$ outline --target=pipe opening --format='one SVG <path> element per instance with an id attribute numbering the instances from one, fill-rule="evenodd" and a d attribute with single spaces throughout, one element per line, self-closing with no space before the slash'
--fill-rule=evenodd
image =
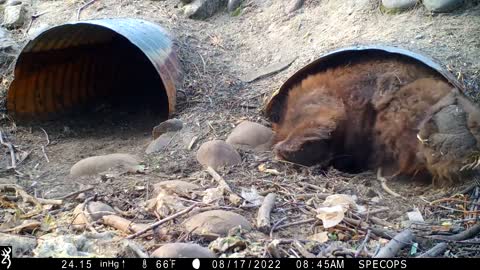
<path id="1" fill-rule="evenodd" d="M 15 118 L 23 120 L 44 120 L 87 119 L 90 124 L 94 122 L 101 123 L 107 121 L 130 121 L 142 116 L 141 122 L 151 119 L 153 125 L 166 119 L 172 110 L 171 106 L 174 102 L 169 102 L 166 86 L 158 69 L 164 68 L 160 64 L 152 62 L 150 56 L 155 53 L 165 53 L 163 48 L 148 47 L 147 50 L 156 48 L 158 52 L 149 52 L 144 48 L 140 48 L 124 36 L 104 26 L 85 23 L 79 23 L 52 28 L 41 34 L 27 45 L 19 56 L 15 68 L 15 78 L 9 90 L 7 105 L 8 110 Z M 168 62 L 167 54 L 163 61 Z M 165 40 L 163 46 L 171 41 Z"/>

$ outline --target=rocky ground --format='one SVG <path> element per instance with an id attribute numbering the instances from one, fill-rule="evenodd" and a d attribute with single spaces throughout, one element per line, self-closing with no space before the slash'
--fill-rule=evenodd
<path id="1" fill-rule="evenodd" d="M 431 255 L 442 257 L 477 257 L 480 253 L 478 247 L 480 186 L 474 181 L 455 187 L 434 190 L 426 183 L 390 181 L 388 186 L 402 196 L 394 197 L 383 189 L 374 172 L 351 175 L 331 169 L 327 171 L 299 166 L 275 160 L 262 138 L 251 143 L 252 147 L 235 147 L 245 131 L 269 137 L 269 130 L 249 122 L 270 126 L 262 112 L 264 101 L 294 72 L 331 49 L 358 44 L 387 44 L 419 51 L 437 60 L 464 84 L 468 94 L 478 102 L 480 80 L 480 1 L 426 0 L 422 4 L 415 1 L 336 0 L 278 1 L 220 1 L 198 0 L 186 5 L 178 1 L 118 0 L 18 1 L 0 1 L 0 19 L 4 22 L 0 31 L 0 91 L 2 115 L 1 124 L 3 145 L 0 163 L 1 245 L 13 244 L 16 256 L 116 256 L 135 257 L 158 256 L 281 257 L 361 257 L 384 256 L 382 247 L 393 237 L 400 237 L 406 245 L 394 255 L 415 257 L 436 246 L 439 252 Z M 177 111 L 161 135 L 152 144 L 152 128 L 158 124 L 139 117 L 115 122 L 104 119 L 73 119 L 56 122 L 25 124 L 15 122 L 5 114 L 5 99 L 8 86 L 12 79 L 13 61 L 23 45 L 46 28 L 78 19 L 117 17 L 136 17 L 158 22 L 176 36 L 185 77 L 178 96 Z M 295 59 L 284 71 L 247 83 L 252 73 L 260 74 L 270 65 Z M 12 170 L 9 143 L 13 146 L 17 166 Z M 230 164 L 217 164 L 220 156 Z"/>

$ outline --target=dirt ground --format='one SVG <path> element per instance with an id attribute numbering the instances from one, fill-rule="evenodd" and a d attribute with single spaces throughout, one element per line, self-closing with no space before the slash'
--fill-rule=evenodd
<path id="1" fill-rule="evenodd" d="M 185 128 L 177 134 L 164 152 L 145 156 L 145 148 L 151 140 L 151 128 L 159 123 L 140 115 L 125 119 L 73 119 L 60 122 L 23 124 L 15 122 L 4 116 L 1 122 L 2 128 L 19 151 L 31 152 L 15 172 L 5 169 L 11 161 L 7 151 L 3 151 L 0 163 L 0 176 L 4 182 L 17 183 L 38 197 L 57 198 L 93 183 L 99 199 L 124 211 L 137 211 L 146 199 L 147 192 L 135 188 L 170 179 L 177 179 L 196 182 L 206 188 L 214 187 L 215 183 L 196 160 L 195 152 L 202 143 L 212 139 L 225 139 L 234 126 L 246 119 L 270 126 L 262 112 L 264 101 L 293 73 L 324 53 L 339 47 L 361 44 L 381 44 L 397 46 L 417 51 L 435 59 L 454 74 L 465 85 L 468 94 L 480 102 L 480 6 L 478 1 L 471 1 L 463 8 L 449 14 L 431 14 L 422 7 L 396 15 L 382 13 L 376 0 L 307 0 L 303 8 L 291 14 L 286 14 L 286 1 L 262 0 L 247 1 L 240 14 L 234 17 L 224 11 L 205 21 L 185 19 L 176 1 L 102 0 L 91 5 L 81 13 L 81 19 L 116 17 L 135 17 L 158 22 L 176 36 L 179 49 L 178 53 L 184 70 L 184 80 L 178 96 L 177 112 L 172 116 L 183 120 Z M 274 223 L 283 219 L 282 225 L 315 217 L 310 207 L 321 201 L 316 193 L 327 194 L 343 193 L 356 196 L 360 203 L 372 209 L 385 208 L 389 210 L 375 214 L 389 224 L 391 232 L 399 231 L 405 224 L 407 212 L 419 208 L 427 224 L 415 227 L 417 235 L 424 236 L 418 252 L 423 252 L 434 244 L 427 237 L 435 232 L 435 228 L 448 221 L 453 223 L 452 230 L 469 226 L 478 220 L 478 214 L 470 215 L 453 204 L 431 204 L 436 200 L 449 197 L 469 185 L 445 189 L 432 189 L 428 183 L 414 183 L 407 181 L 392 181 L 389 186 L 404 197 L 394 198 L 382 189 L 373 171 L 353 176 L 332 169 L 326 172 L 313 168 L 305 168 L 274 160 L 270 152 L 241 151 L 243 163 L 221 174 L 237 193 L 255 187 L 261 194 L 273 191 L 280 195 L 272 217 Z M 107 181 L 101 177 L 86 177 L 74 179 L 68 176 L 70 167 L 82 158 L 110 153 L 131 153 L 141 157 L 146 168 L 144 174 L 128 174 L 115 177 Z M 31 31 L 76 20 L 77 9 L 82 5 L 83 1 L 70 0 L 66 1 L 32 1 L 34 14 L 46 12 L 33 22 Z M 296 56 L 292 65 L 282 72 L 251 83 L 242 83 L 241 78 L 249 72 Z M 322 229 L 317 223 L 308 223 L 286 227 L 274 233 L 275 239 L 305 239 Z M 355 249 L 365 236 L 365 231 L 355 229 L 347 224 L 330 231 L 347 250 Z M 480 251 L 467 244 L 451 242 L 449 257 L 475 257 L 480 255 Z M 254 223 L 257 208 L 243 207 L 235 210 Z M 155 220 L 154 216 L 140 209 L 134 219 L 144 221 Z M 5 72 L 1 90 L 3 98 L 12 74 L 10 70 Z M 257 234 L 249 241 L 262 244 L 271 240 L 268 235 Z M 150 251 L 162 243 L 154 240 L 138 240 Z M 262 164 L 278 171 L 277 175 L 260 172 L 257 167 Z M 12 32 L 20 44 L 25 41 L 23 29 Z M 262 250 L 243 254 L 247 256 L 265 256 L 266 250 Z M 198 139 L 190 151 L 186 147 L 195 135 Z M 286 241 L 285 253 L 291 255 L 290 242 Z M 41 146 L 47 143 L 46 133 L 50 142 L 45 148 L 46 158 Z M 310 252 L 318 251 L 319 247 L 313 247 Z"/>

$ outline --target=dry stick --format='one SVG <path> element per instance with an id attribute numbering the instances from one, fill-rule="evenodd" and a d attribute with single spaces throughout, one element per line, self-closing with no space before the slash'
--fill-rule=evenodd
<path id="1" fill-rule="evenodd" d="M 377 255 L 374 256 L 374 258 L 391 258 L 395 256 L 398 252 L 401 249 L 410 243 L 413 239 L 414 235 L 413 235 L 412 231 L 407 229 L 398 234 L 391 240 L 381 249 L 380 250 Z"/>
<path id="2" fill-rule="evenodd" d="M 126 233 L 136 233 L 144 229 L 149 225 L 145 224 L 138 224 L 126 219 L 116 215 L 106 215 L 102 217 L 103 224 L 110 226 Z"/>
<path id="3" fill-rule="evenodd" d="M 11 164 L 12 164 L 11 168 L 16 169 L 16 161 L 15 152 L 12 144 L 10 143 L 4 142 L 3 138 L 2 131 L 0 131 L 0 143 L 8 148 L 10 152 L 11 158 Z"/>
<path id="4" fill-rule="evenodd" d="M 423 253 L 417 256 L 416 258 L 426 258 L 435 257 L 445 252 L 448 247 L 448 244 L 444 242 L 440 243 L 439 243 L 430 249 Z"/>
<path id="5" fill-rule="evenodd" d="M 269 234 L 270 238 L 273 238 L 273 234 L 274 232 L 281 223 L 287 219 L 287 217 L 284 217 L 282 218 L 275 223 L 272 227 Z"/>
<path id="6" fill-rule="evenodd" d="M 382 176 L 382 169 L 380 166 L 377 171 L 377 181 L 378 179 L 381 183 L 382 188 L 388 193 L 392 195 L 393 196 L 398 197 L 402 197 L 401 195 L 393 191 L 386 185 L 387 179 Z"/>
<path id="7" fill-rule="evenodd" d="M 198 206 L 198 204 L 194 204 L 189 207 L 172 215 L 165 218 L 154 223 L 150 225 L 146 228 L 142 230 L 138 231 L 138 232 L 128 236 L 126 239 L 132 239 L 141 235 L 149 230 L 150 230 L 154 229 L 160 225 L 176 218 L 185 214 L 189 212 L 197 206 Z"/>
<path id="8" fill-rule="evenodd" d="M 50 11 L 44 11 L 44 12 L 37 14 L 32 15 L 31 18 L 30 22 L 24 33 L 24 36 L 26 36 L 28 32 L 31 28 L 33 24 L 34 21 L 41 16 L 49 12 Z"/>
<path id="9" fill-rule="evenodd" d="M 358 257 L 363 250 L 370 237 L 371 232 L 370 228 L 368 231 L 367 229 L 367 233 L 364 240 L 358 248 L 359 249 L 355 252 L 354 256 L 355 258 Z"/>
<path id="10" fill-rule="evenodd" d="M 77 191 L 73 192 L 63 196 L 64 197 L 60 197 L 59 200 L 64 200 L 68 198 L 72 197 L 84 192 L 89 191 L 94 189 L 94 187 L 90 187 Z"/>
<path id="11" fill-rule="evenodd" d="M 294 243 L 293 243 L 297 249 L 301 254 L 303 257 L 308 258 L 315 258 L 317 257 L 313 254 L 307 251 L 303 245 L 298 241 L 294 241 Z"/>
<path id="12" fill-rule="evenodd" d="M 88 2 L 79 8 L 77 12 L 77 21 L 80 20 L 80 15 L 83 10 L 95 2 L 96 2 L 96 0 L 92 0 Z"/>
<path id="13" fill-rule="evenodd" d="M 41 148 L 42 151 L 45 158 L 48 164 L 50 162 L 45 150 L 45 149 L 50 143 L 49 137 L 46 131 L 42 128 L 40 128 L 44 133 L 46 136 L 47 143 L 46 145 L 42 145 Z"/>
<path id="14" fill-rule="evenodd" d="M 313 222 L 318 220 L 315 218 L 311 218 L 309 219 L 299 221 L 286 224 L 282 225 L 277 227 L 277 230 L 291 226 L 303 224 Z"/>
<path id="15" fill-rule="evenodd" d="M 261 231 L 262 232 L 267 233 L 270 231 L 271 225 L 270 218 L 270 214 L 275 205 L 276 194 L 274 193 L 269 193 L 264 199 L 258 211 L 257 218 L 257 229 Z"/>
<path id="16" fill-rule="evenodd" d="M 470 228 L 469 229 L 457 234 L 448 236 L 436 236 L 432 237 L 433 239 L 451 241 L 459 241 L 469 239 L 475 236 L 480 233 L 480 223 L 478 223 Z"/>
<path id="17" fill-rule="evenodd" d="M 236 199 L 240 201 L 242 198 L 235 193 L 233 191 L 225 180 L 211 167 L 209 165 L 207 168 L 207 172 L 220 184 L 218 185 L 222 187 L 234 196 L 235 198 Z"/>

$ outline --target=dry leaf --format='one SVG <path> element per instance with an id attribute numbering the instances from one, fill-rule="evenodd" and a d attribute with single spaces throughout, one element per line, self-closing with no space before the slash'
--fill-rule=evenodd
<path id="1" fill-rule="evenodd" d="M 340 205 L 334 205 L 336 206 L 328 207 L 322 207 L 317 209 L 317 218 L 321 219 L 323 223 L 323 227 L 325 228 L 329 228 L 335 226 L 341 222 L 344 218 L 344 208 Z"/>

